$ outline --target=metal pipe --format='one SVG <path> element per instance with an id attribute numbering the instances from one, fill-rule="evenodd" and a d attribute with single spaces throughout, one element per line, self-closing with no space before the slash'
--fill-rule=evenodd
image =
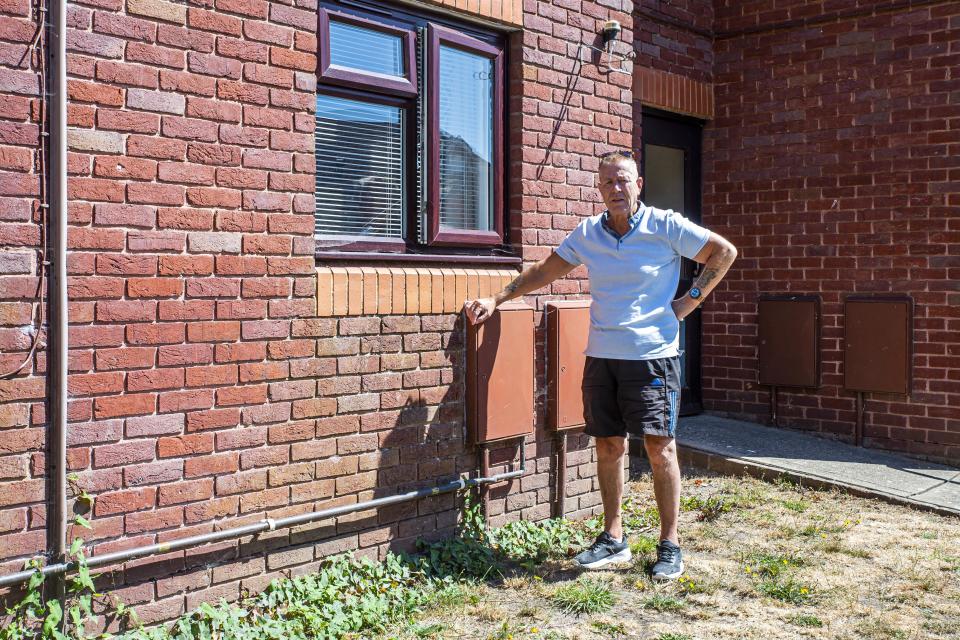
<path id="1" fill-rule="evenodd" d="M 771 424 L 772 426 L 777 427 L 778 392 L 778 388 L 775 385 L 770 388 L 770 402 Z"/>
<path id="2" fill-rule="evenodd" d="M 490 453 L 488 445 L 485 442 L 480 445 L 481 460 L 480 465 L 480 472 L 481 476 L 487 476 L 490 472 Z M 488 519 L 489 515 L 489 487 L 485 485 L 480 488 L 480 493 L 483 517 Z"/>
<path id="3" fill-rule="evenodd" d="M 557 482 L 556 493 L 557 497 L 556 502 L 555 517 L 560 518 L 564 517 L 566 509 L 565 509 L 567 466 L 567 435 L 565 431 L 558 431 L 557 435 L 558 441 Z"/>
<path id="4" fill-rule="evenodd" d="M 51 81 L 48 94 L 39 98 L 48 100 L 49 108 L 49 225 L 51 249 L 49 287 L 50 318 L 48 355 L 49 447 L 48 482 L 52 485 L 51 512 L 48 519 L 48 546 L 55 561 L 63 561 L 67 550 L 67 465 L 68 337 L 67 258 L 67 123 L 66 0 L 51 0 L 50 5 L 50 37 L 47 46 Z"/>
<path id="5" fill-rule="evenodd" d="M 463 478 L 436 486 L 395 495 L 274 520 L 269 518 L 244 526 L 96 556 L 87 559 L 86 566 L 93 568 L 122 562 L 146 556 L 167 553 L 197 546 L 300 525 L 368 509 L 375 508 L 464 489 L 470 487 L 496 483 L 522 476 L 526 472 L 525 455 L 521 448 L 520 468 L 489 477 Z M 77 562 L 60 562 L 43 567 L 39 571 L 47 576 L 65 573 L 77 569 Z M 19 572 L 0 577 L 0 588 L 10 586 L 27 581 L 37 570 Z"/>
<path id="6" fill-rule="evenodd" d="M 863 428 L 865 404 L 862 390 L 856 393 L 856 413 L 855 434 L 854 434 L 856 446 L 863 446 Z"/>

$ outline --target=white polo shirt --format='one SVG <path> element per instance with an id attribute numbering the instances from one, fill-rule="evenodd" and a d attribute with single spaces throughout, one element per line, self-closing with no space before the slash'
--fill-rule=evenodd
<path id="1" fill-rule="evenodd" d="M 646 360 L 677 356 L 679 343 L 679 323 L 671 306 L 678 284 L 682 257 L 693 258 L 707 243 L 710 232 L 672 210 L 663 210 L 641 204 L 630 220 L 630 229 L 621 238 L 605 224 L 607 212 L 583 220 L 556 249 L 557 255 L 572 265 L 586 264 L 588 270 L 592 301 L 590 314 L 591 322 L 586 355 L 594 357 L 629 360 Z"/>

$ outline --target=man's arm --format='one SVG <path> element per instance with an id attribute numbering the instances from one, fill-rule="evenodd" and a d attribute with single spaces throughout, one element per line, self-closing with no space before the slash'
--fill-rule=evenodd
<path id="1" fill-rule="evenodd" d="M 479 324 L 490 318 L 497 307 L 505 302 L 537 290 L 547 285 L 556 279 L 561 278 L 574 269 L 576 265 L 570 264 L 553 252 L 548 257 L 525 270 L 499 292 L 492 297 L 465 301 L 464 308 L 472 324 Z"/>
<path id="2" fill-rule="evenodd" d="M 693 259 L 704 266 L 694 282 L 692 287 L 700 290 L 700 296 L 695 299 L 690 297 L 689 292 L 673 301 L 672 306 L 677 318 L 682 320 L 699 306 L 725 275 L 737 256 L 737 250 L 729 241 L 712 231 L 706 244 Z"/>

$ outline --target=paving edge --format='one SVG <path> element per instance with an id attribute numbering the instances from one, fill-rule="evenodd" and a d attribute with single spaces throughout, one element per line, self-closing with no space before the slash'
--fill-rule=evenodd
<path id="1" fill-rule="evenodd" d="M 879 499 L 894 504 L 911 507 L 953 517 L 960 516 L 960 511 L 944 506 L 900 496 L 875 489 L 846 483 L 841 481 L 803 473 L 736 457 L 732 457 L 687 445 L 678 442 L 678 457 L 682 465 L 687 465 L 723 474 L 732 475 L 745 474 L 760 479 L 786 478 L 800 485 L 817 489 L 839 488 L 848 493 L 862 497 Z"/>

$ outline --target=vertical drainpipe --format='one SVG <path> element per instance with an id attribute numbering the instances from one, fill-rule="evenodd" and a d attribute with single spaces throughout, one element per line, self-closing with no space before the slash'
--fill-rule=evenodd
<path id="1" fill-rule="evenodd" d="M 67 549 L 67 478 L 66 460 L 67 446 L 68 311 L 67 288 L 67 137 L 66 30 L 66 0 L 49 0 L 48 58 L 49 86 L 47 95 L 40 98 L 47 101 L 49 118 L 48 217 L 50 250 L 49 283 L 48 404 L 49 408 L 48 449 L 49 453 L 48 476 L 52 495 L 50 516 L 48 520 L 48 546 L 54 562 L 61 562 Z"/>

